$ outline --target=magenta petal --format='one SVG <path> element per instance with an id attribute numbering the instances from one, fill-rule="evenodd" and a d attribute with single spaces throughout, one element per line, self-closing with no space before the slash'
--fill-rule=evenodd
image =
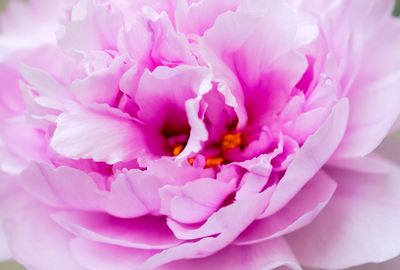
<path id="1" fill-rule="evenodd" d="M 155 217 L 146 217 L 135 219 L 118 219 L 102 213 L 76 212 L 57 212 L 52 215 L 53 219 L 67 230 L 79 237 L 85 238 L 92 241 L 124 247 L 142 249 L 165 249 L 176 245 L 182 242 L 175 237 L 166 225 L 165 218 Z"/>
<path id="2" fill-rule="evenodd" d="M 238 245 L 250 245 L 281 236 L 289 233 L 307 225 L 317 216 L 330 200 L 336 188 L 336 184 L 326 173 L 320 172 L 316 175 L 315 175 L 289 203 L 277 213 L 269 217 L 256 221 L 251 225 L 233 242 Z"/>
<path id="3" fill-rule="evenodd" d="M 315 268 L 334 269 L 342 269 L 352 266 L 372 262 L 382 262 L 397 256 L 400 252 L 400 239 L 398 231 L 400 224 L 400 184 L 399 180 L 400 172 L 398 167 L 389 164 L 390 171 L 379 170 L 375 173 L 370 173 L 349 169 L 331 168 L 327 170 L 328 174 L 334 178 L 338 185 L 337 190 L 331 201 L 312 224 L 288 236 L 289 242 L 302 265 Z M 368 161 L 365 166 L 370 166 Z"/>
<path id="4" fill-rule="evenodd" d="M 145 126 L 145 125 L 116 109 L 104 105 L 93 105 L 89 107 L 72 106 L 69 110 L 60 115 L 57 121 L 57 127 L 51 142 L 51 147 L 61 155 L 75 159 L 82 159 L 89 158 L 98 161 L 103 161 L 112 164 L 122 161 L 130 161 L 144 154 L 150 155 L 162 153 L 164 140 L 161 135 Z"/>
<path id="5" fill-rule="evenodd" d="M 172 131 L 185 131 L 188 127 L 188 122 L 185 107 L 186 101 L 197 96 L 200 92 L 204 91 L 211 90 L 210 73 L 206 68 L 200 67 L 182 65 L 175 68 L 161 67 L 157 68 L 152 72 L 146 71 L 142 77 L 136 94 L 135 99 L 139 107 L 138 118 L 159 130 L 166 128 Z"/>

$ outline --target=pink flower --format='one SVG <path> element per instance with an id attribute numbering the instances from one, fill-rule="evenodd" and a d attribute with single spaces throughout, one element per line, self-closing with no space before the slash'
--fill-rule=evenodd
<path id="1" fill-rule="evenodd" d="M 304 267 L 339 269 L 370 262 L 382 262 L 400 254 L 400 187 L 398 167 L 373 152 L 390 131 L 400 114 L 400 22 L 390 16 L 395 2 L 391 0 L 278 1 L 266 0 L 165 0 L 137 1 L 113 0 L 51 1 L 37 0 L 22 4 L 13 3 L 1 20 L 26 18 L 21 29 L 32 28 L 32 32 L 24 33 L 10 25 L 1 39 L 7 45 L 0 56 L 0 117 L 1 221 L 13 257 L 29 269 L 41 270 L 222 269 L 274 269 L 283 265 L 292 270 Z M 22 10 L 32 10 L 38 7 L 43 16 L 24 17 Z"/>

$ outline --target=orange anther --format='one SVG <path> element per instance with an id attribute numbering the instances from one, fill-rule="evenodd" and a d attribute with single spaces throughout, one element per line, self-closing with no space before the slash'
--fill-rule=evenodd
<path id="1" fill-rule="evenodd" d="M 224 160 L 222 157 L 216 157 L 212 158 L 208 158 L 206 161 L 206 163 L 205 168 L 209 168 L 217 166 L 223 164 Z"/>
<path id="2" fill-rule="evenodd" d="M 172 150 L 172 155 L 174 156 L 178 156 L 183 150 L 184 149 L 184 145 L 180 144 L 176 145 Z"/>
<path id="3" fill-rule="evenodd" d="M 235 133 L 229 133 L 224 135 L 222 139 L 221 146 L 223 151 L 230 150 L 228 149 L 233 149 L 242 145 L 242 134 L 239 132 Z"/>
<path id="4" fill-rule="evenodd" d="M 192 158 L 188 158 L 187 160 L 190 165 L 193 166 L 195 159 L 196 158 L 190 157 Z"/>

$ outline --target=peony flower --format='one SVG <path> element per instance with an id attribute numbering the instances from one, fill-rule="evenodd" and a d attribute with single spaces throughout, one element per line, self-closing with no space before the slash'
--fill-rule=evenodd
<path id="1" fill-rule="evenodd" d="M 314 0 L 220 0 L 133 1 L 119 0 L 46 1 L 32 0 L 26 3 L 13 2 L 1 19 L 2 24 L 12 19 L 21 23 L 21 27 L 9 24 L 1 39 L 9 46 L 1 54 L 0 132 L 1 170 L 0 220 L 13 258 L 31 270 L 249 269 L 299 269 L 303 267 L 341 269 L 370 262 L 380 262 L 396 257 L 400 252 L 400 168 L 374 151 L 392 129 L 400 113 L 400 22 L 391 16 L 395 1 L 385 0 L 318 1 Z"/>

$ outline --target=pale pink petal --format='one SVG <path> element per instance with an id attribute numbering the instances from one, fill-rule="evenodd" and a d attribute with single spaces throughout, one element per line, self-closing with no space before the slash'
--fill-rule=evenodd
<path id="1" fill-rule="evenodd" d="M 57 212 L 51 216 L 54 220 L 67 230 L 78 236 L 92 241 L 124 247 L 142 249 L 165 249 L 177 245 L 182 242 L 175 237 L 166 225 L 165 218 L 159 217 L 146 217 L 135 219 L 118 219 L 105 214 L 84 212 Z"/>
<path id="2" fill-rule="evenodd" d="M 340 269 L 369 262 L 382 262 L 397 256 L 400 252 L 400 238 L 398 232 L 400 224 L 400 195 L 399 180 L 400 172 L 398 167 L 388 163 L 390 170 L 385 173 L 367 173 L 349 169 L 331 168 L 325 170 L 337 182 L 338 186 L 337 190 L 331 201 L 311 225 L 293 233 L 288 238 L 291 246 L 302 265 L 317 268 Z M 371 166 L 368 162 L 365 166 Z"/>
<path id="3" fill-rule="evenodd" d="M 125 174 L 120 174 L 111 185 L 111 189 L 108 195 L 106 210 L 109 214 L 119 217 L 130 218 L 141 216 L 152 213 L 159 213 L 160 201 L 158 191 L 162 186 L 160 178 L 145 171 L 136 170 L 132 170 Z"/>
<path id="4" fill-rule="evenodd" d="M 84 270 L 74 260 L 69 249 L 69 242 L 72 236 L 50 219 L 51 210 L 30 199 L 30 203 L 21 208 L 15 213 L 11 219 L 7 219 L 4 223 L 4 227 L 8 236 L 10 248 L 14 259 L 27 266 L 34 266 L 34 269 L 49 270 L 59 269 L 62 270 Z M 25 196 L 29 197 L 29 195 L 25 193 Z"/>
<path id="5" fill-rule="evenodd" d="M 230 205 L 223 207 L 214 213 L 205 223 L 198 226 L 189 226 L 178 223 L 170 219 L 168 221 L 168 225 L 174 233 L 177 238 L 186 240 L 193 239 L 197 239 L 210 236 L 219 234 L 226 230 L 230 230 L 230 227 L 235 225 L 234 224 L 230 224 L 232 220 L 236 220 L 240 223 L 241 222 L 237 215 L 245 215 L 246 212 L 252 213 L 257 210 L 248 208 L 251 201 L 255 199 L 261 197 L 265 199 L 261 204 L 266 205 L 274 189 L 270 188 L 261 195 L 258 193 L 246 200 L 237 201 Z M 235 223 L 236 226 L 240 224 Z"/>
<path id="6" fill-rule="evenodd" d="M 149 257 L 154 254 L 154 251 L 148 250 L 144 250 L 120 247 L 117 246 L 100 243 L 95 242 L 81 238 L 77 238 L 72 240 L 70 245 L 73 256 L 77 263 L 87 270 L 127 270 L 138 269 L 138 266 Z M 75 268 L 71 268 L 70 270 Z"/>
<path id="7" fill-rule="evenodd" d="M 219 223 L 213 225 L 221 227 L 222 231 L 216 236 L 206 237 L 194 242 L 185 243 L 178 246 L 167 249 L 151 257 L 137 269 L 152 269 L 174 261 L 189 258 L 203 258 L 215 253 L 229 245 L 245 228 L 251 224 L 258 215 L 264 210 L 268 203 L 268 199 L 270 196 L 270 190 L 267 190 L 262 193 L 256 195 L 251 199 L 243 201 L 237 203 L 236 206 L 226 207 L 226 209 L 235 210 L 240 210 L 228 215 L 235 215 L 235 218 L 225 219 L 219 220 Z M 223 219 L 223 214 L 218 217 Z M 232 220 L 236 220 L 238 222 L 232 222 Z"/>
<path id="8" fill-rule="evenodd" d="M 147 163 L 146 166 L 149 173 L 158 176 L 161 181 L 165 184 L 174 185 L 180 186 L 200 178 L 208 177 L 212 178 L 215 176 L 215 172 L 212 170 L 206 170 L 192 166 L 187 163 L 180 164 L 176 162 L 170 158 L 165 157 L 157 160 L 152 160 Z"/>
<path id="9" fill-rule="evenodd" d="M 239 189 L 236 193 L 235 198 L 237 200 L 245 200 L 256 194 L 260 193 L 267 183 L 270 176 L 260 175 L 253 173 L 247 172 L 242 178 L 240 182 L 241 185 Z M 267 170 L 270 168 L 266 169 Z"/>
<path id="10" fill-rule="evenodd" d="M 181 0 L 177 1 L 177 5 L 175 14 L 177 27 L 179 31 L 188 34 L 193 33 L 202 36 L 205 31 L 212 27 L 217 17 L 226 12 L 234 10 L 238 8 L 240 1 L 236 0 L 224 0 L 220 1 L 206 0 L 199 1 L 195 3 L 189 4 L 187 0 Z"/>
<path id="11" fill-rule="evenodd" d="M 283 129 L 285 133 L 300 143 L 304 143 L 310 135 L 316 132 L 319 128 L 326 118 L 330 110 L 324 107 L 320 107 L 300 114 L 294 120 L 284 125 Z"/>
<path id="12" fill-rule="evenodd" d="M 116 109 L 111 108 L 107 106 L 94 105 L 89 107 L 72 106 L 69 110 L 60 115 L 57 121 L 57 127 L 51 142 L 51 147 L 60 154 L 75 159 L 80 159 L 89 158 L 95 161 L 103 161 L 111 164 L 119 162 L 132 160 L 144 154 L 150 155 L 162 153 L 164 140 L 160 134 L 150 129 L 145 125 Z"/>
<path id="13" fill-rule="evenodd" d="M 92 1 L 81 1 L 81 4 L 75 6 L 71 21 L 66 25 L 64 29 L 60 30 L 58 34 L 58 42 L 60 47 L 68 51 L 75 50 L 87 52 L 94 50 L 111 50 L 116 49 L 119 31 L 123 25 L 122 12 L 113 11 L 106 5 L 97 4 Z"/>
<path id="14" fill-rule="evenodd" d="M 230 246 L 215 254 L 203 259 L 189 260 L 185 260 L 174 262 L 159 268 L 161 270 L 185 270 L 189 269 L 194 270 L 214 269 L 245 270 L 260 270 L 281 269 L 300 270 L 301 268 L 287 243 L 284 239 L 279 238 L 271 241 L 266 241 L 262 243 L 249 246 Z"/>
<path id="15" fill-rule="evenodd" d="M 317 173 L 289 203 L 277 213 L 269 217 L 256 221 L 247 228 L 234 242 L 235 244 L 242 245 L 250 245 L 281 236 L 289 233 L 307 225 L 317 216 L 330 200 L 336 188 L 336 184 L 329 176 L 322 172 Z"/>
<path id="16" fill-rule="evenodd" d="M 202 179 L 198 179 L 188 183 L 181 187 L 165 186 L 160 189 L 161 207 L 160 211 L 178 222 L 191 224 L 201 222 L 205 220 L 217 210 L 228 195 L 235 191 L 234 183 L 228 183 L 220 182 L 210 178 L 204 178 Z"/>
<path id="17" fill-rule="evenodd" d="M 74 81 L 71 85 L 70 91 L 75 95 L 80 102 L 85 103 L 85 102 L 92 103 L 90 102 L 113 104 L 119 92 L 120 77 L 124 70 L 125 63 L 123 58 L 118 57 L 118 58 L 112 60 L 107 67 L 94 71 L 85 78 Z"/>
<path id="18" fill-rule="evenodd" d="M 94 180 L 88 175 L 79 170 L 67 167 L 52 168 L 51 166 L 38 163 L 31 163 L 29 167 L 22 172 L 20 176 L 18 176 L 18 184 L 27 192 L 37 199 L 51 206 L 69 209 L 75 209 L 97 211 L 104 209 L 105 205 L 106 194 L 100 190 L 98 188 Z"/>
<path id="19" fill-rule="evenodd" d="M 2 83 L 0 94 L 0 119 L 6 118 L 21 112 L 24 108 L 23 99 L 22 101 L 22 96 L 18 88 L 18 82 L 20 79 L 20 75 L 16 69 L 5 64 L 0 64 L 0 80 Z"/>
<path id="20" fill-rule="evenodd" d="M 1 123 L 0 128 L 0 149 L 2 157 L 0 160 L 0 167 L 5 172 L 13 174 L 18 174 L 27 166 L 32 159 L 34 160 L 46 162 L 48 159 L 46 154 L 48 147 L 48 141 L 43 132 L 35 127 L 31 123 L 27 123 L 22 117 L 17 117 L 19 118 L 10 119 Z"/>
<path id="21" fill-rule="evenodd" d="M 39 95 L 53 98 L 58 99 L 65 98 L 69 98 L 70 96 L 65 86 L 63 85 L 48 73 L 40 69 L 31 67 L 22 64 L 20 71 L 23 78 L 28 84 L 35 88 Z"/>
<path id="22" fill-rule="evenodd" d="M 195 59 L 190 50 L 189 43 L 185 35 L 181 33 L 177 33 L 173 27 L 171 22 L 166 13 L 161 13 L 160 15 L 156 15 L 149 24 L 151 29 L 153 33 L 153 44 L 151 52 L 151 56 L 154 62 L 157 64 L 169 66 L 173 66 L 181 64 L 196 64 Z"/>
<path id="23" fill-rule="evenodd" d="M 296 193 L 300 191 L 303 186 L 308 182 L 329 159 L 336 149 L 344 134 L 347 122 L 348 112 L 348 103 L 346 100 L 342 100 L 334 107 L 332 113 L 318 131 L 309 138 L 299 150 L 287 170 L 284 177 L 280 181 L 271 199 L 270 205 L 264 215 L 268 216 L 275 213 L 291 200 Z M 320 146 L 324 144 L 324 148 Z"/>
<path id="24" fill-rule="evenodd" d="M 1 225 L 0 228 L 0 261 L 2 261 L 11 260 L 12 258 L 11 252 L 8 245 L 7 236 L 6 236 L 2 227 Z"/>
<path id="25" fill-rule="evenodd" d="M 400 113 L 400 93 L 398 86 L 400 83 L 400 72 L 397 71 L 374 83 L 370 84 L 360 91 L 353 91 L 349 93 L 350 111 L 349 125 L 347 129 L 346 134 L 335 156 L 336 158 L 351 157 L 357 157 L 364 156 L 372 152 L 382 141 L 391 129 L 393 125 L 398 118 Z"/>
<path id="26" fill-rule="evenodd" d="M 58 1 L 46 0 L 32 0 L 27 2 L 23 1 L 7 1 L 8 5 L 6 9 L 0 13 L 0 22 L 2 30 L 0 37 L 0 59 L 13 53 L 19 51 L 34 49 L 47 44 L 56 44 L 56 31 L 67 18 L 67 10 L 72 4 L 72 0 L 62 0 Z"/>

